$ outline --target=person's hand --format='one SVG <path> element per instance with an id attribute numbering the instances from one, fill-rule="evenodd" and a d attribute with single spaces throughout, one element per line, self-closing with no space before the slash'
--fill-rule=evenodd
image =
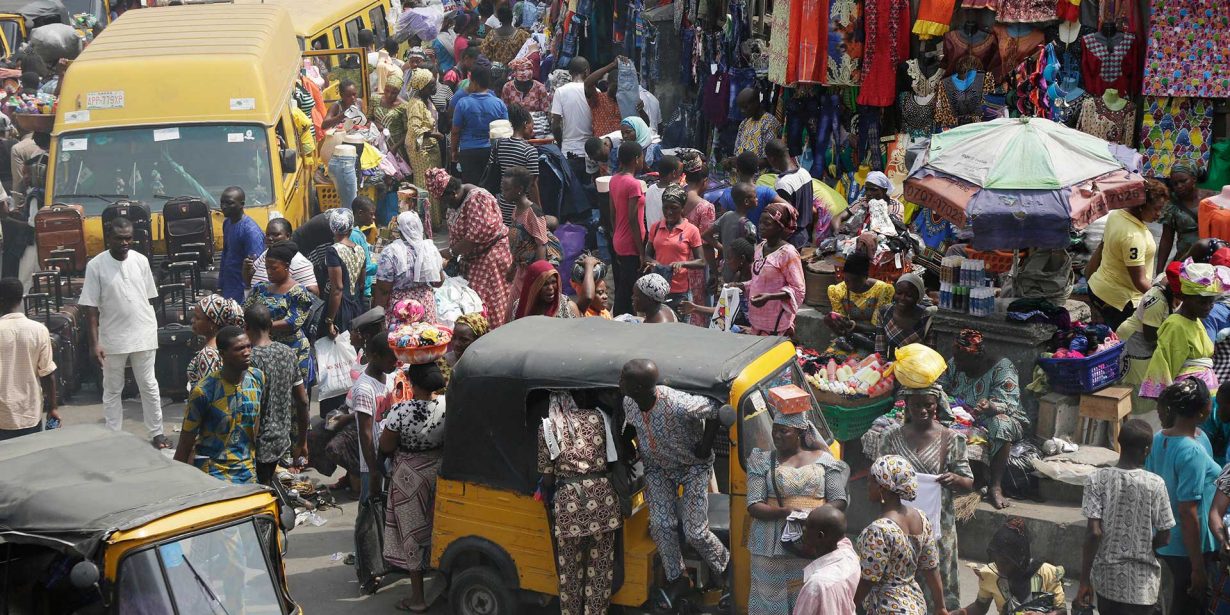
<path id="1" fill-rule="evenodd" d="M 1081 582 L 1076 595 L 1072 602 L 1073 606 L 1090 606 L 1092 603 L 1094 593 L 1091 586 L 1084 582 Z"/>
<path id="2" fill-rule="evenodd" d="M 306 442 L 301 442 L 296 444 L 292 450 L 292 454 L 295 460 L 295 464 L 301 467 L 298 461 L 307 459 L 307 447 Z"/>
<path id="3" fill-rule="evenodd" d="M 329 339 L 334 340 L 339 335 L 339 331 L 335 324 L 329 323 L 327 326 L 327 332 Z"/>
<path id="4" fill-rule="evenodd" d="M 105 365 L 105 361 L 106 355 L 102 348 L 96 347 L 93 356 L 100 366 Z"/>
<path id="5" fill-rule="evenodd" d="M 728 288 L 737 288 L 745 292 L 747 287 L 747 283 L 743 282 L 730 282 L 732 283 L 727 283 L 722 286 Z"/>
<path id="6" fill-rule="evenodd" d="M 680 314 L 686 316 L 690 316 L 693 312 L 697 306 L 692 302 L 688 300 L 683 300 L 680 304 Z"/>
<path id="7" fill-rule="evenodd" d="M 57 421 L 62 420 L 56 408 L 51 408 L 47 413 L 47 419 L 49 420 L 53 419 Z"/>
<path id="8" fill-rule="evenodd" d="M 945 488 L 951 489 L 954 482 L 962 478 L 952 472 L 946 472 L 936 476 L 936 482 Z"/>
<path id="9" fill-rule="evenodd" d="M 1199 599 L 1206 595 L 1208 588 L 1208 578 L 1202 562 L 1198 562 L 1193 565 L 1190 584 L 1187 591 L 1190 596 L 1194 598 Z"/>
<path id="10" fill-rule="evenodd" d="M 760 307 L 764 306 L 767 302 L 771 300 L 771 296 L 767 294 L 758 294 L 751 297 L 750 300 L 751 305 L 756 307 Z"/>
<path id="11" fill-rule="evenodd" d="M 678 272 L 682 267 L 682 262 L 679 261 L 668 264 L 673 273 Z"/>
<path id="12" fill-rule="evenodd" d="M 659 266 L 659 263 L 655 260 L 651 258 L 646 257 L 642 259 L 641 273 L 647 273 L 651 272 L 653 268 Z"/>
<path id="13" fill-rule="evenodd" d="M 587 253 L 583 255 L 582 264 L 584 266 L 596 267 L 603 262 L 591 254 Z"/>
<path id="14" fill-rule="evenodd" d="M 249 256 L 244 258 L 242 265 L 242 273 L 245 278 L 251 278 L 254 272 L 254 262 L 253 257 Z"/>
<path id="15" fill-rule="evenodd" d="M 934 615 L 949 615 L 948 610 L 942 605 L 944 604 L 940 604 L 935 607 Z"/>
<path id="16" fill-rule="evenodd" d="M 440 143 L 444 143 L 447 138 L 443 133 L 437 132 L 431 132 L 428 136 L 434 139 Z"/>

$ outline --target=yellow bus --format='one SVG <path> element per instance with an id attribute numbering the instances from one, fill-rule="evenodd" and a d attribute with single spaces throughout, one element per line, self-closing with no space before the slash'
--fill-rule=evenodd
<path id="1" fill-rule="evenodd" d="M 391 36 L 395 25 L 392 21 L 392 10 L 389 0 L 314 0 L 307 2 L 300 0 L 234 0 L 239 5 L 267 4 L 283 6 L 289 9 L 300 49 L 324 50 L 361 47 L 358 38 L 359 31 L 365 29 L 371 30 L 379 41 Z"/>
<path id="2" fill-rule="evenodd" d="M 293 122 L 291 97 L 306 56 L 329 56 L 320 65 L 354 69 L 334 73 L 365 74 L 367 64 L 360 49 L 301 53 L 289 11 L 275 4 L 238 6 L 214 4 L 133 10 L 107 28 L 71 65 L 65 76 L 52 136 L 45 202 L 82 205 L 86 216 L 87 253 L 93 255 L 103 250 L 100 213 L 117 200 L 135 200 L 150 204 L 155 253 L 165 252 L 160 212 L 165 201 L 180 196 L 200 197 L 214 209 L 215 240 L 220 250 L 222 217 L 217 208 L 221 192 L 232 184 L 245 189 L 247 213 L 263 227 L 271 217 L 285 217 L 297 227 L 313 213 L 315 160 L 300 148 L 302 131 Z"/>

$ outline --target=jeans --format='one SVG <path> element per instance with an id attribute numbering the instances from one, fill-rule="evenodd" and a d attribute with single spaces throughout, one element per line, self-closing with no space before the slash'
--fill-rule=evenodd
<path id="1" fill-rule="evenodd" d="M 618 90 L 616 95 L 621 117 L 625 118 L 634 116 L 638 116 L 638 107 L 640 102 L 639 89 L 640 85 L 635 66 L 630 60 L 619 60 L 617 67 L 617 78 Z"/>
<path id="2" fill-rule="evenodd" d="M 613 315 L 632 314 L 632 295 L 635 283 L 639 276 L 640 262 L 640 257 L 635 255 L 629 256 L 616 255 L 613 262 L 614 270 L 615 294 Z"/>
<path id="3" fill-rule="evenodd" d="M 358 194 L 358 189 L 356 165 L 356 157 L 333 155 L 328 164 L 328 170 L 333 182 L 339 198 L 339 207 L 349 208 Z"/>
<path id="4" fill-rule="evenodd" d="M 102 366 L 104 419 L 106 427 L 114 431 L 122 431 L 123 411 L 121 395 L 125 380 L 125 367 L 131 365 L 140 394 L 143 412 L 144 423 L 151 436 L 163 435 L 161 403 L 159 387 L 155 374 L 156 349 L 123 354 L 107 354 Z"/>
<path id="5" fill-rule="evenodd" d="M 44 430 L 44 426 L 43 422 L 41 419 L 37 425 L 28 428 L 11 430 L 6 430 L 0 429 L 0 441 L 3 441 L 27 435 L 38 433 Z"/>
<path id="6" fill-rule="evenodd" d="M 1097 597 L 1097 607 L 1099 615 L 1153 615 L 1155 611 L 1155 605 L 1137 605 L 1118 602 L 1107 598 L 1099 594 Z"/>
<path id="7" fill-rule="evenodd" d="M 490 147 L 486 148 L 464 149 L 459 151 L 458 156 L 458 162 L 461 166 L 461 178 L 462 182 L 471 184 L 482 187 L 481 183 L 485 173 L 490 153 Z"/>

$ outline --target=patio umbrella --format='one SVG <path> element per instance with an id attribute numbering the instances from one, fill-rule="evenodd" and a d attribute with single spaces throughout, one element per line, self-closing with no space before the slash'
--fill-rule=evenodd
<path id="1" fill-rule="evenodd" d="M 1144 183 L 1138 172 L 1140 157 L 1134 151 L 1042 118 L 1006 118 L 959 127 L 934 136 L 925 155 L 916 164 L 905 183 L 905 199 L 932 210 L 958 227 L 971 226 L 975 250 L 1001 250 L 1025 248 L 1063 248 L 1069 244 L 1069 229 L 1080 229 L 1112 209 L 1134 206 L 1144 201 Z"/>

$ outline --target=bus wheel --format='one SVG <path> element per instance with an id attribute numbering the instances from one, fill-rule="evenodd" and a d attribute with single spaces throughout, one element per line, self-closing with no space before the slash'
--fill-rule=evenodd
<path id="1" fill-rule="evenodd" d="M 482 565 L 464 569 L 451 579 L 449 594 L 449 601 L 453 615 L 514 615 L 517 611 L 517 603 L 514 591 L 508 587 L 496 570 Z"/>

